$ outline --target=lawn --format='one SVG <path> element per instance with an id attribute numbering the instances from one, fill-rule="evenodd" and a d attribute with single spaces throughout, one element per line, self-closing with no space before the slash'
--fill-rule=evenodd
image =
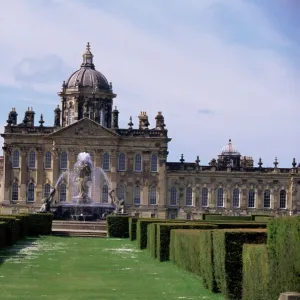
<path id="1" fill-rule="evenodd" d="M 197 299 L 222 300 L 223 296 L 209 293 L 202 285 L 200 278 L 194 275 L 179 269 L 170 262 L 160 263 L 152 260 L 146 250 L 142 252 L 136 249 L 134 245 L 127 240 L 116 239 L 80 238 L 64 238 L 48 236 L 36 239 L 27 239 L 5 250 L 0 251 L 1 266 L 0 273 L 0 298 L 4 300 L 14 299 L 47 300 L 121 300 Z"/>

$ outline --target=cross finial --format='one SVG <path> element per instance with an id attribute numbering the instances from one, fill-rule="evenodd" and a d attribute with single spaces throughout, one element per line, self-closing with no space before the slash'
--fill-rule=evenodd
<path id="1" fill-rule="evenodd" d="M 90 44 L 91 43 L 87 42 L 86 49 L 88 51 L 90 51 Z"/>

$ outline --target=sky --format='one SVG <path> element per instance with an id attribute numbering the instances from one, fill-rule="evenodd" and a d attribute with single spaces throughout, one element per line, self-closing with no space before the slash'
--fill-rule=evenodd
<path id="1" fill-rule="evenodd" d="M 11 107 L 15 107 L 19 115 L 17 120 L 22 121 L 26 107 L 33 107 L 37 121 L 43 112 L 45 125 L 52 126 L 54 119 L 53 111 L 60 100 L 56 93 L 60 91 L 62 82 L 80 67 L 86 43 L 90 42 L 96 68 L 112 82 L 114 92 L 118 95 L 114 102 L 120 112 L 119 119 L 120 127 L 127 129 L 130 115 L 137 128 L 139 111 L 146 111 L 149 116 L 150 127 L 154 126 L 156 113 L 162 110 L 170 137 L 168 161 L 179 161 L 182 152 L 186 162 L 194 162 L 198 154 L 202 165 L 206 165 L 212 158 L 216 158 L 230 138 L 236 149 L 243 155 L 252 156 L 256 166 L 260 156 L 265 167 L 272 167 L 274 159 L 278 157 L 279 167 L 291 167 L 293 157 L 300 163 L 300 144 L 298 132 L 298 122 L 300 91 L 300 21 L 299 17 L 300 4 L 298 0 L 113 0 L 10 0 L 2 3 L 0 13 L 0 97 L 1 101 L 0 120 L 1 130 L 5 124 Z"/>

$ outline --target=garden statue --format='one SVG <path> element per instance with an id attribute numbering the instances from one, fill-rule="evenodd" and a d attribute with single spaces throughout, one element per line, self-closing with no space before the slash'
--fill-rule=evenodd
<path id="1" fill-rule="evenodd" d="M 113 190 L 112 189 L 109 193 L 110 199 L 111 197 L 112 202 L 115 206 L 114 214 L 123 214 L 124 212 L 124 203 L 125 203 L 124 199 L 118 199 L 115 195 L 115 191 Z"/>
<path id="2" fill-rule="evenodd" d="M 42 203 L 43 203 L 40 209 L 40 212 L 50 212 L 51 206 L 54 196 L 56 192 L 56 190 L 54 187 L 50 192 L 48 197 L 46 197 L 42 199 Z"/>

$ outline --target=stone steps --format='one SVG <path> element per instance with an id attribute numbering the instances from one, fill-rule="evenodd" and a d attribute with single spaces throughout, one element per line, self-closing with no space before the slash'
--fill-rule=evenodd
<path id="1" fill-rule="evenodd" d="M 68 221 L 59 221 L 55 220 L 52 224 L 52 235 L 58 236 L 81 237 L 95 237 L 99 238 L 102 237 L 107 237 L 107 226 L 105 221 L 95 222 Z"/>

